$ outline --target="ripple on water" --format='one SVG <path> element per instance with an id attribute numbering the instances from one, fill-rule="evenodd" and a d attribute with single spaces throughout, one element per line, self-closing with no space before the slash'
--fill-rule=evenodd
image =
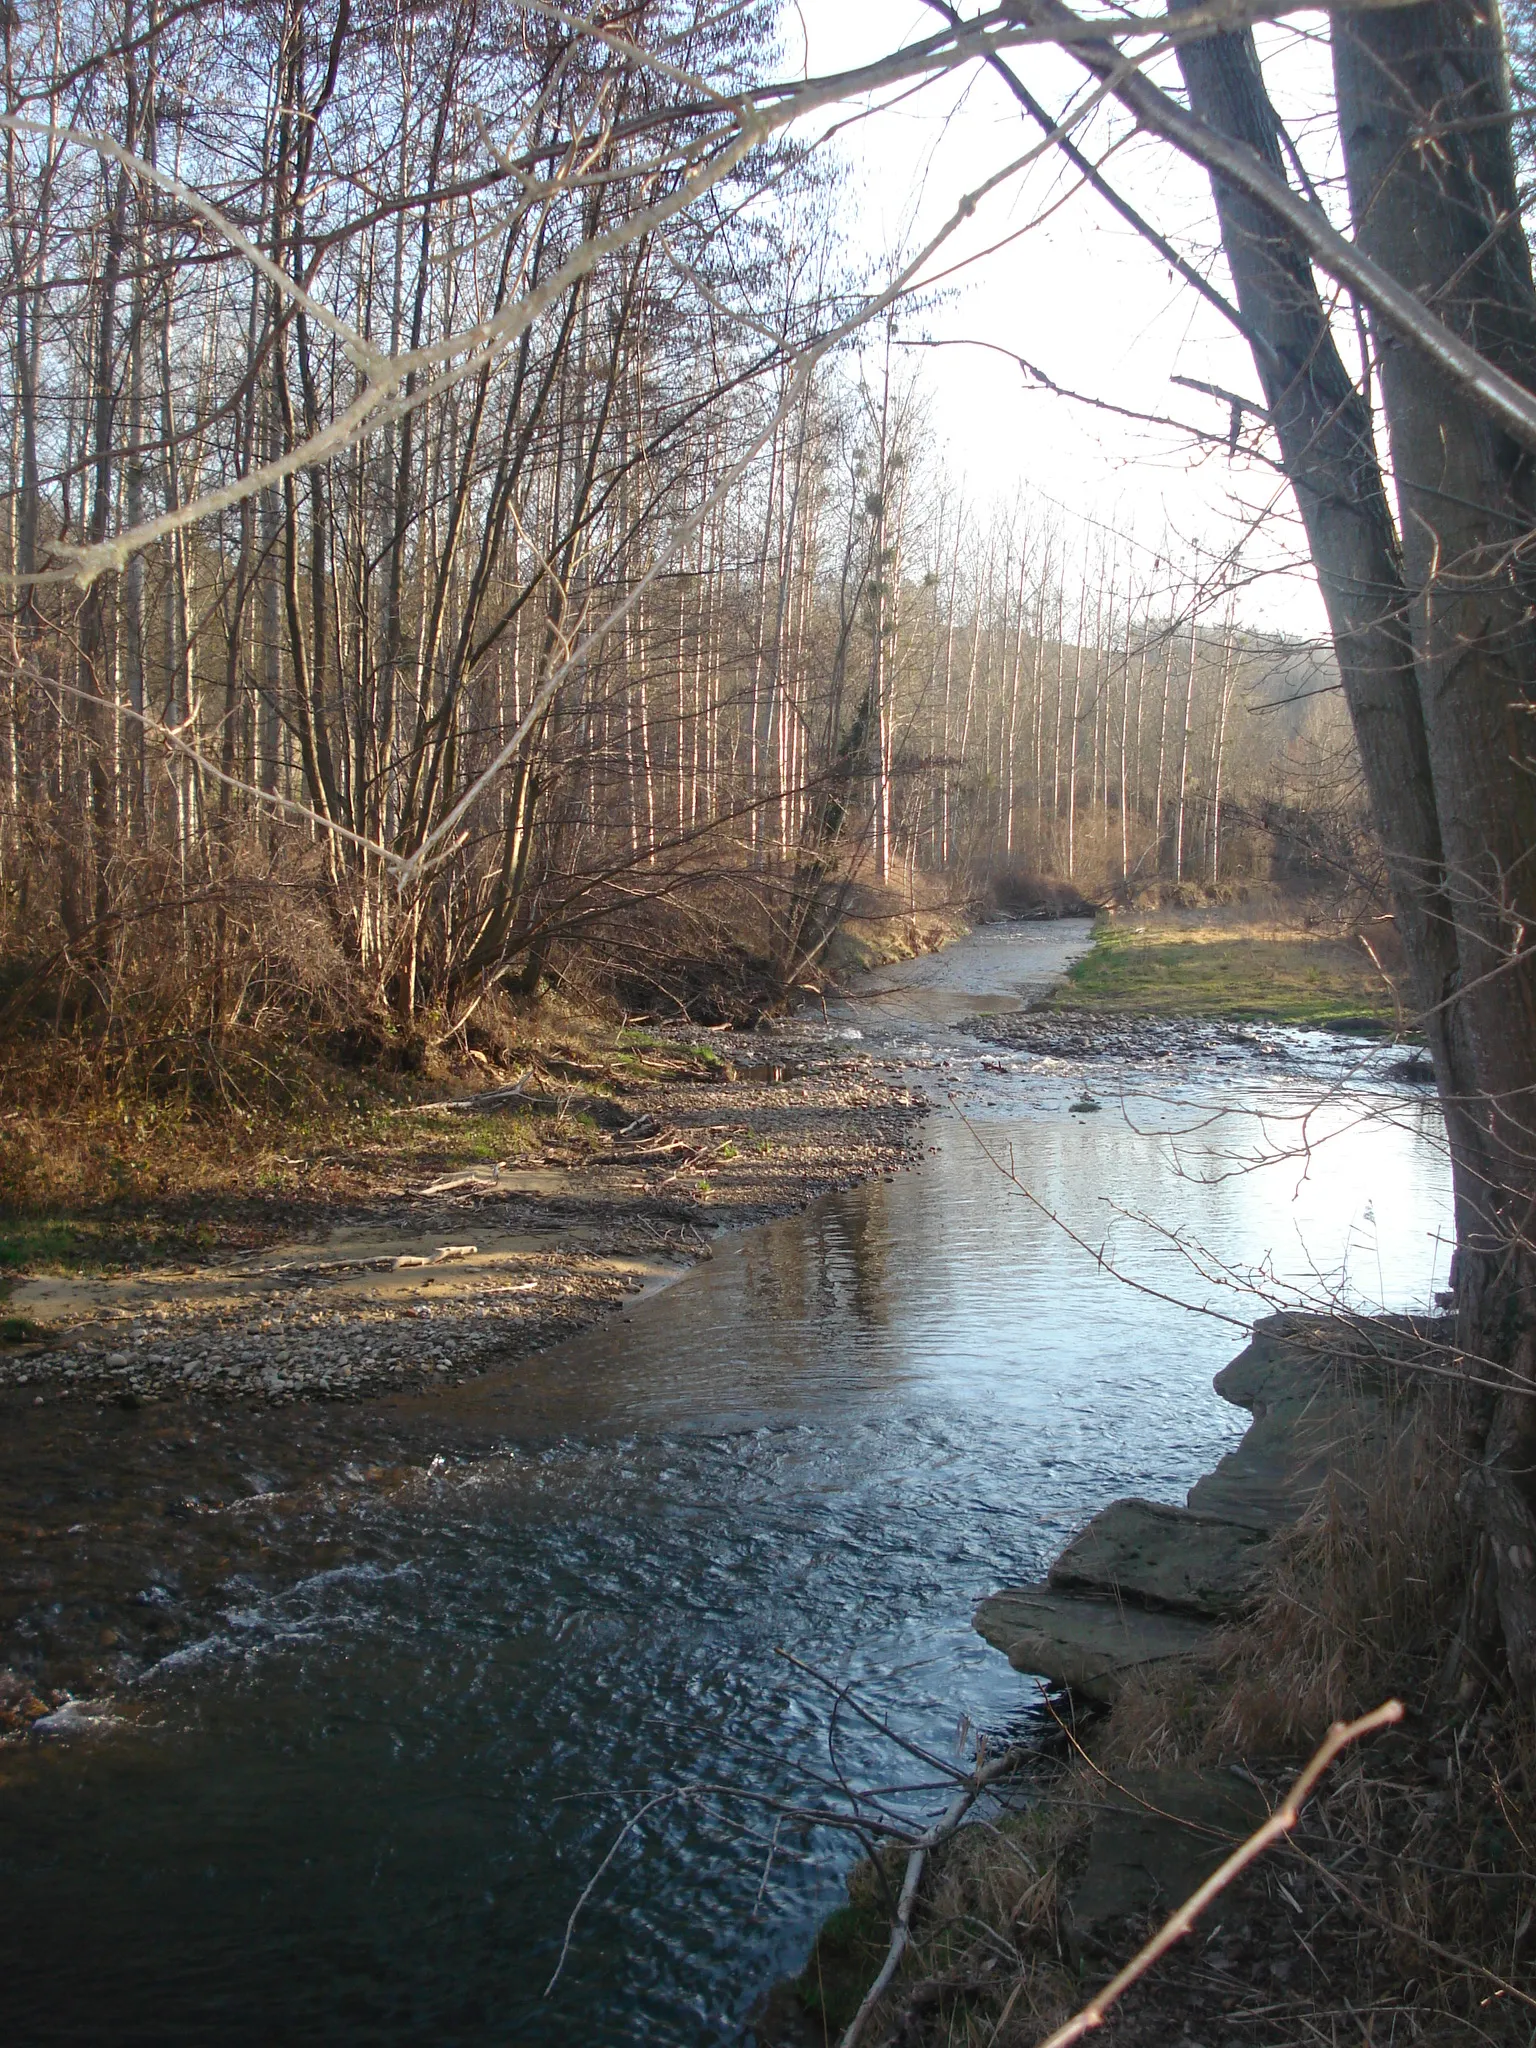
<path id="1" fill-rule="evenodd" d="M 1447 1197 L 1432 1120 L 1402 1094 L 1365 1096 L 1289 1077 L 1277 1094 L 1249 1073 L 1193 1075 L 1141 1113 L 1069 1119 L 1061 1079 L 988 1076 L 999 1103 L 978 1133 L 1038 1200 L 1024 1200 L 956 1117 L 936 1119 L 927 1171 L 830 1200 L 740 1242 L 612 1327 L 398 1421 L 393 1483 L 348 1494 L 343 1561 L 316 1554 L 339 1520 L 299 1501 L 265 1504 L 261 1551 L 227 1570 L 217 1627 L 163 1655 L 143 1682 L 157 1719 L 128 1741 L 39 1749 L 0 1786 L 0 1962 L 12 2031 L 30 2042 L 401 2042 L 726 2042 L 757 1988 L 800 1956 L 815 1918 L 838 1896 L 847 1843 L 782 1841 L 764 1883 L 769 1808 L 826 1763 L 826 1697 L 778 1648 L 845 1679 L 926 1742 L 949 1746 L 961 1715 L 979 1730 L 1017 1727 L 1031 1691 L 969 1631 L 971 1603 L 997 1582 L 1039 1571 L 1076 1521 L 1124 1490 L 1175 1499 L 1242 1429 L 1209 1388 L 1255 1301 L 1239 1284 L 1265 1261 L 1274 1286 L 1333 1279 L 1399 1306 L 1426 1301 Z M 542 2000 L 571 1906 L 629 1813 L 661 1800 L 621 1847 L 580 1924 L 557 1995 Z M 1236 1172 L 1258 1135 L 1289 1132 L 1307 1105 L 1321 1150 Z M 843 1719 L 837 1761 L 854 1777 L 892 1772 L 871 1730 Z M 1135 1294 L 1071 1241 L 1053 1215 L 1155 1291 Z M 1158 1225 L 1203 1246 L 1201 1267 Z"/>

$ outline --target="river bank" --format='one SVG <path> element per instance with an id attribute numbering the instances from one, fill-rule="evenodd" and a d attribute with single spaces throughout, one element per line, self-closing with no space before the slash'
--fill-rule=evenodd
<path id="1" fill-rule="evenodd" d="M 303 1191 L 222 1199 L 223 1252 L 203 1260 L 139 1258 L 13 1273 L 8 1308 L 24 1338 L 0 1349 L 0 1387 L 42 1405 L 55 1400 L 150 1402 L 195 1396 L 227 1403 L 362 1399 L 401 1384 L 433 1385 L 548 1346 L 709 1254 L 716 1236 L 785 1214 L 829 1191 L 912 1164 L 924 1103 L 845 1042 L 797 1035 L 791 1052 L 770 1035 L 717 1033 L 702 1051 L 661 1041 L 604 1065 L 588 1057 L 581 1073 L 485 1073 L 482 1088 L 392 1108 L 394 1139 L 343 1155 L 283 1162 Z M 188 1221 L 198 1201 L 171 1189 L 153 1206 L 157 1221 Z"/>
<path id="2" fill-rule="evenodd" d="M 16 1275 L 7 1306 L 28 1334 L 0 1351 L 0 1733 L 12 1741 L 108 1692 L 207 1624 L 235 1559 L 264 1539 L 224 1510 L 250 1493 L 250 1467 L 283 1473 L 263 1510 L 295 1512 L 329 1474 L 361 1497 L 406 1481 L 396 1441 L 397 1410 L 491 1375 L 493 1380 L 670 1285 L 737 1233 L 917 1162 L 927 1102 L 888 1067 L 829 1030 L 711 1035 L 702 1047 L 656 1034 L 611 1061 L 562 1059 L 563 1073 L 486 1074 L 477 1092 L 392 1108 L 395 1133 L 349 1156 L 285 1163 L 307 1192 L 297 1199 L 250 1193 L 209 1206 L 225 1245 L 202 1261 L 136 1258 Z M 108 1543 L 86 1541 L 85 1503 L 108 1473 L 118 1507 Z M 197 1201 L 168 1192 L 154 1210 L 163 1228 L 195 1223 Z M 31 1618 L 45 1589 L 61 1619 L 40 1633 Z"/>
<path id="3" fill-rule="evenodd" d="M 1288 2042 L 1345 2038 L 1528 2042 L 1536 1995 L 1526 1948 L 1536 1890 L 1524 1850 L 1532 1805 L 1532 1740 L 1473 1656 L 1448 1671 L 1447 1652 L 1465 1621 L 1472 1546 L 1453 1502 L 1462 1473 L 1453 1451 L 1461 1397 L 1444 1378 L 1450 1327 L 1441 1319 L 1285 1315 L 1263 1319 L 1214 1387 L 1253 1417 L 1243 1441 L 1189 1491 L 1187 1507 L 1123 1499 L 1098 1512 L 1035 1583 L 987 1596 L 975 1626 L 1014 1666 L 1051 1687 L 1057 1739 L 1040 1742 L 982 1816 L 932 1850 L 910 1918 L 911 1939 L 886 1993 L 860 2016 L 863 2043 L 989 2043 L 1024 2048 L 1063 2024 L 1278 1805 L 1325 1727 L 1398 1696 L 1401 1722 L 1336 1764 L 1292 1834 L 1210 1903 L 1191 1935 L 1128 1992 L 1114 2019 L 1114 2039 L 1143 2048 L 1178 2040 Z M 852 1873 L 848 1904 L 824 1924 L 804 1970 L 771 1992 L 755 2023 L 759 2048 L 842 2041 L 885 1957 L 906 1854 L 894 1848 Z"/>
<path id="4" fill-rule="evenodd" d="M 1367 920 L 1329 895 L 1317 898 L 1253 891 L 1227 902 L 1163 906 L 1154 901 L 1119 905 L 1096 920 L 1093 950 L 1074 963 L 1043 1008 L 1142 1025 L 1156 1019 L 1190 1025 L 1200 1020 L 1234 1029 L 1256 1024 L 1281 1024 L 1376 1037 L 1404 1029 L 1404 1008 L 1397 987 L 1403 969 L 1390 923 Z"/>
<path id="5" fill-rule="evenodd" d="M 1229 1326 L 1178 1310 L 1168 1248 L 1129 1217 L 1178 1215 L 1235 1272 L 1268 1261 L 1281 1285 L 1354 1258 L 1367 1191 L 1380 1222 L 1381 1287 L 1410 1300 L 1446 1196 L 1417 1098 L 1358 1077 L 1350 1049 L 1298 1033 L 1218 1059 L 1127 1071 L 1127 1115 L 1079 1115 L 1080 1066 L 986 1047 L 954 1024 L 1031 1001 L 1089 941 L 1081 925 L 989 927 L 945 953 L 881 972 L 884 993 L 808 1020 L 835 1056 L 863 1053 L 881 1084 L 930 1094 L 922 1172 L 882 1175 L 710 1244 L 713 1252 L 551 1350 L 355 1400 L 182 1397 L 133 1405 L 8 1393 L 3 1509 L 14 1538 L 5 1630 L 16 1673 L 58 1672 L 79 1696 L 0 1758 L 0 1957 L 17 2021 L 32 2042 L 370 2037 L 673 2044 L 736 2041 L 756 1990 L 797 1965 L 841 1890 L 844 1841 L 755 1840 L 762 1801 L 804 1802 L 835 1735 L 839 1768 L 872 1785 L 889 1769 L 882 1739 L 843 1718 L 829 1731 L 826 1696 L 776 1652 L 840 1676 L 927 1747 L 948 1755 L 959 1721 L 999 1744 L 1044 1727 L 1037 1692 L 969 1627 L 975 1600 L 1001 1582 L 1042 1572 L 1066 1535 L 1127 1483 L 1173 1501 L 1236 1440 L 1236 1414 L 1209 1394 Z M 1283 1158 L 1233 1179 L 1226 1161 L 1299 1120 L 1339 1169 L 1302 1180 Z M 545 1999 L 571 1911 L 632 1816 L 622 1849 L 582 1911 L 559 1986 Z M 1147 1287 L 1140 1294 L 1075 1245 L 1064 1223 Z M 996 1168 L 1000 1157 L 1051 1204 L 1048 1216 Z M 94 1931 L 86 1968 L 69 1933 L 85 1914 Z M 752 1038 L 792 1062 L 792 1034 Z"/>
<path id="6" fill-rule="evenodd" d="M 297 1397 L 341 1401 L 448 1380 L 555 1344 L 709 1254 L 711 1241 L 913 1162 L 924 1101 L 850 1027 L 833 1027 L 825 1009 L 738 1026 L 638 1026 L 548 997 L 520 1007 L 494 1006 L 455 1047 L 392 1046 L 366 1032 L 320 1041 L 247 1040 L 199 1053 L 184 1088 L 137 1096 L 78 1075 L 60 1087 L 17 1066 L 0 1109 L 0 1387 L 30 1388 L 33 1406 L 78 1395 L 128 1405 L 194 1394 L 280 1405 Z M 956 906 L 925 903 L 920 910 L 850 916 L 829 957 L 828 993 L 942 949 L 970 930 Z"/>

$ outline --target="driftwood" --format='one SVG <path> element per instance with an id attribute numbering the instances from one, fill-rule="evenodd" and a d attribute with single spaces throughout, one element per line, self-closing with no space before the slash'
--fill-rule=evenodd
<path id="1" fill-rule="evenodd" d="M 519 1105 L 527 1100 L 524 1090 L 532 1070 L 528 1069 L 511 1085 L 463 1097 L 403 1105 L 389 1112 L 395 1116 L 456 1113 L 464 1114 L 488 1113 Z"/>

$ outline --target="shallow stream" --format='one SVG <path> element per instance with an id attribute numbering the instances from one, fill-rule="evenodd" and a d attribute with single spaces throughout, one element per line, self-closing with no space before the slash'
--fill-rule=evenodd
<path id="1" fill-rule="evenodd" d="M 740 1795 L 797 1795 L 828 1760 L 824 1697 L 778 1650 L 858 1686 L 914 1735 L 949 1749 L 959 1728 L 1016 1729 L 1035 1713 L 1033 1689 L 969 1630 L 980 1594 L 1041 1569 L 1077 1522 L 1118 1493 L 1177 1499 L 1244 1427 L 1209 1384 L 1264 1303 L 1241 1284 L 1419 1308 L 1445 1276 L 1446 1182 L 1433 1106 L 1358 1045 L 1279 1033 L 1205 1063 L 1093 1069 L 1088 1112 L 1082 1071 L 994 1051 L 949 1028 L 964 1010 L 1008 1005 L 1054 970 L 1081 933 L 1025 925 L 983 934 L 830 1019 L 884 1057 L 909 1063 L 937 1102 L 924 1168 L 717 1246 L 714 1259 L 600 1331 L 478 1383 L 390 1409 L 390 1484 L 364 1484 L 356 1420 L 337 1429 L 334 1471 L 288 1512 L 276 1494 L 221 1587 L 218 1623 L 165 1658 L 125 1696 L 123 1727 L 11 1753 L 0 1775 L 0 2028 L 26 2043 L 690 2043 L 732 2040 L 765 1983 L 800 1960 L 855 1851 L 844 1838 L 816 1837 L 807 1861 L 765 1855 L 773 1811 Z M 559 1986 L 544 1998 L 572 1906 L 627 1820 L 647 1804 L 579 1920 Z M 865 1783 L 901 1774 L 891 1751 L 846 1724 L 836 1762 Z"/>

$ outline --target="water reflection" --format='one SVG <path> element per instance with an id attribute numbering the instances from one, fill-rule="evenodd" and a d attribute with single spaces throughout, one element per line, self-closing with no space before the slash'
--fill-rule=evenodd
<path id="1" fill-rule="evenodd" d="M 837 1198 L 719 1250 L 714 1262 L 597 1334 L 449 1397 L 396 1409 L 391 1426 L 408 1477 L 394 1489 L 319 1489 L 227 1567 L 218 1626 L 165 1661 L 142 1691 L 152 1723 L 126 1738 L 13 1760 L 0 1787 L 0 2003 L 12 2037 L 30 2042 L 688 2042 L 731 2039 L 753 1990 L 794 1959 L 839 1885 L 846 1849 L 824 1841 L 808 1864 L 777 1859 L 760 1898 L 763 1847 L 723 1831 L 694 1785 L 787 1791 L 796 1765 L 823 1761 L 822 1705 L 774 1647 L 859 1679 L 930 1740 L 947 1742 L 961 1712 L 982 1728 L 1016 1724 L 1029 1689 L 969 1632 L 971 1603 L 998 1581 L 1040 1569 L 1072 1522 L 1126 1489 L 1176 1499 L 1242 1427 L 1209 1387 L 1262 1289 L 1348 1287 L 1399 1306 L 1426 1302 L 1447 1201 L 1432 1112 L 1398 1094 L 1273 1074 L 1258 1063 L 1141 1090 L 1095 1118 L 1069 1116 L 1076 1076 L 989 1074 L 969 1055 L 951 1071 L 960 1115 L 935 1118 L 924 1172 Z M 571 1905 L 628 1811 L 670 1792 L 624 1848 L 582 1924 L 557 1995 L 541 1999 Z M 1320 1149 L 1237 1173 L 1259 1144 L 1302 1132 Z M 335 1467 L 354 1455 L 358 1420 L 336 1424 Z M 844 1755 L 850 1770 L 889 1767 L 857 1740 Z"/>

